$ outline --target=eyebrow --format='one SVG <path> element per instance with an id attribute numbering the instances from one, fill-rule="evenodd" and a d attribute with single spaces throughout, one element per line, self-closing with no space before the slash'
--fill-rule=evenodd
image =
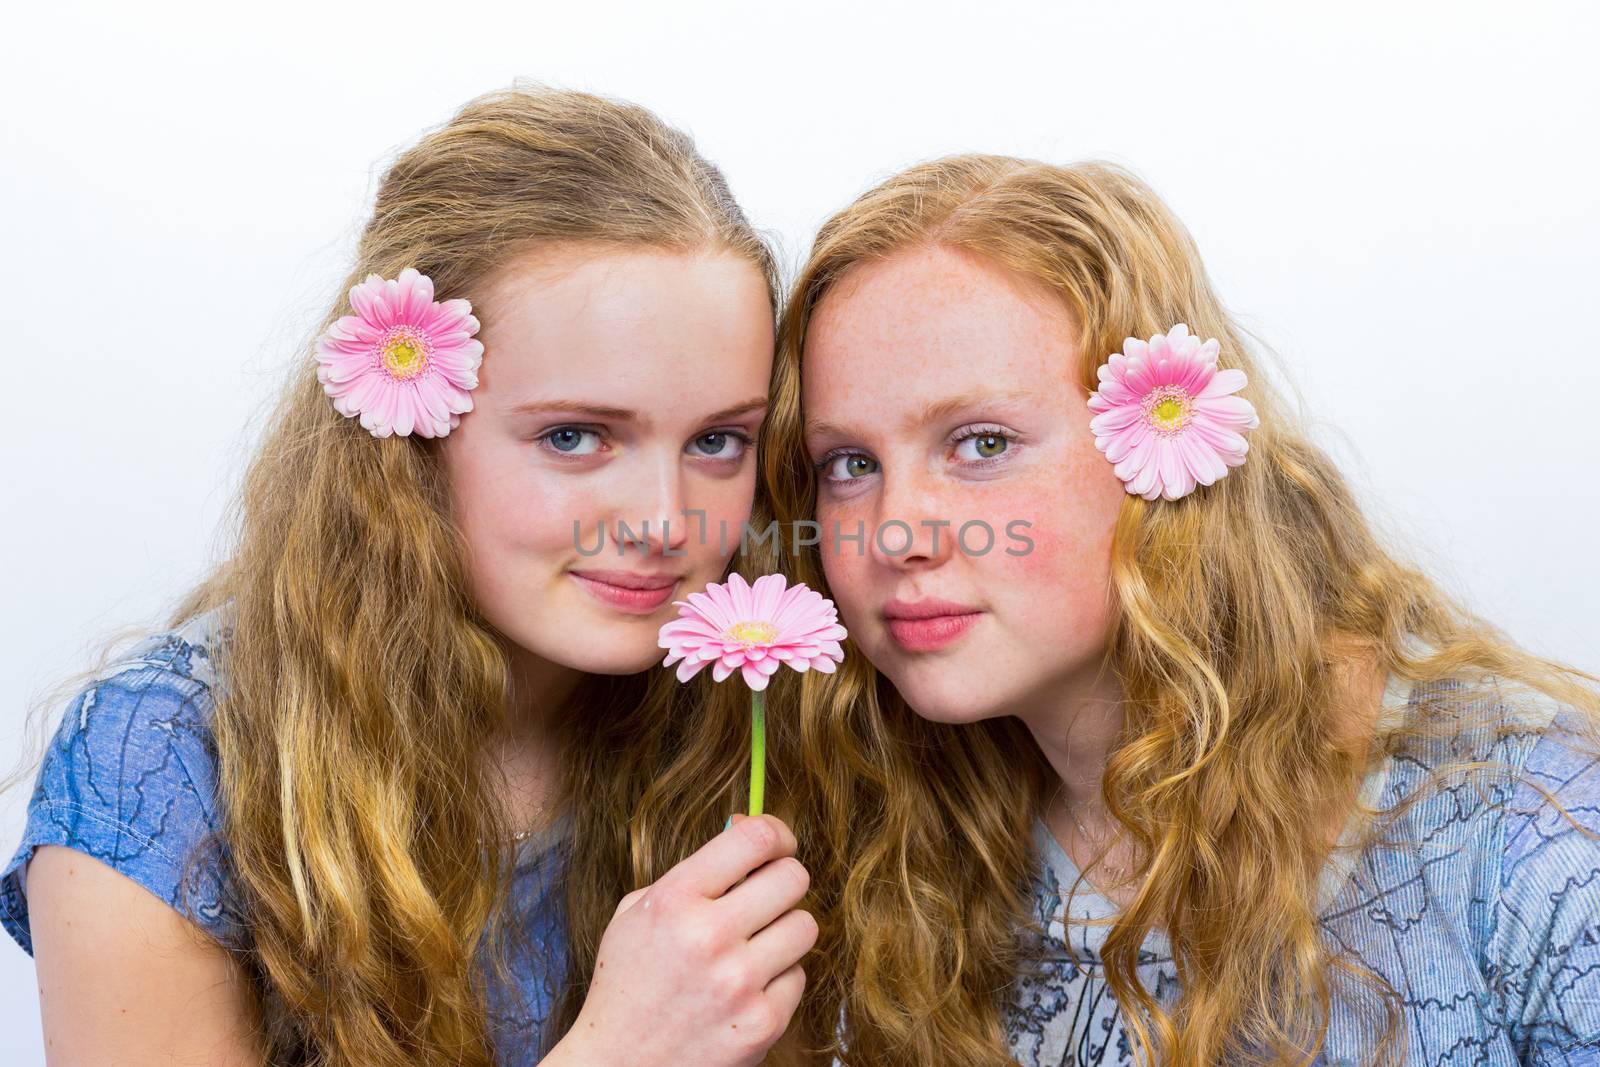
<path id="1" fill-rule="evenodd" d="M 905 428 L 910 429 L 947 419 L 961 411 L 976 407 L 995 405 L 1008 405 L 1034 398 L 1035 394 L 1026 390 L 1010 390 L 999 392 L 974 391 L 926 403 L 916 414 L 905 420 Z M 807 419 L 804 426 L 806 436 L 832 436 L 849 437 L 853 435 L 849 429 L 828 421 Z"/>
<path id="2" fill-rule="evenodd" d="M 580 414 L 620 422 L 637 421 L 638 413 L 632 410 L 597 404 L 580 400 L 557 399 L 522 403 L 509 408 L 512 415 L 558 412 Z M 760 396 L 713 413 L 705 418 L 706 423 L 730 420 L 767 407 L 768 403 L 766 396 Z"/>

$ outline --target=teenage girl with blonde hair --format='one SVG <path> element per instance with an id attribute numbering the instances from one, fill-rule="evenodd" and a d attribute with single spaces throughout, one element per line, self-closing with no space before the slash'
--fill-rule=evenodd
<path id="1" fill-rule="evenodd" d="M 1120 167 L 960 155 L 916 166 L 874 187 L 825 223 L 787 305 L 764 468 L 780 520 L 818 523 L 819 544 L 782 565 L 835 599 L 856 648 L 836 676 L 805 680 L 802 718 L 813 785 L 802 825 L 825 924 L 811 979 L 844 1005 L 840 1056 L 848 1065 L 1159 1064 L 1600 1064 L 1600 707 L 1593 676 L 1530 654 L 1460 606 L 1380 540 L 1343 477 L 1275 392 L 1212 287 L 1192 239 L 1149 188 Z"/>
<path id="2" fill-rule="evenodd" d="M 798 961 L 815 938 L 793 834 L 770 815 L 723 828 L 745 769 L 746 710 L 722 721 L 704 689 L 655 668 L 671 601 L 724 576 L 733 548 L 698 536 L 684 514 L 737 527 L 750 513 L 772 361 L 776 282 L 772 256 L 692 141 L 639 107 L 577 92 L 521 88 L 480 97 L 402 154 L 384 175 L 342 299 L 330 310 L 315 354 L 300 359 L 243 485 L 238 540 L 226 561 L 176 608 L 170 629 L 117 656 L 70 701 L 39 769 L 24 836 L 0 883 L 0 920 L 37 961 L 44 1033 L 52 1064 L 514 1065 L 749 1064 L 760 1060 L 785 1028 L 805 986 Z"/>

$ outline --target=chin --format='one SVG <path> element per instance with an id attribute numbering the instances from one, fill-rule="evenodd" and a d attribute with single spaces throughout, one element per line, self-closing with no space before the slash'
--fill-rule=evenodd
<path id="1" fill-rule="evenodd" d="M 628 647 L 634 642 L 601 638 L 593 645 L 588 644 L 572 650 L 570 656 L 560 655 L 549 657 L 572 668 L 593 674 L 617 676 L 641 673 L 659 665 L 666 655 L 666 650 L 655 648 L 653 644 L 636 648 Z"/>
<path id="2" fill-rule="evenodd" d="M 883 671 L 909 706 L 919 717 L 933 722 L 959 724 L 976 722 L 1006 714 L 1003 704 L 997 702 L 993 688 L 985 684 L 987 676 L 982 670 L 973 670 L 960 664 L 902 663 Z M 978 681 L 975 691 L 970 692 L 960 683 Z"/>

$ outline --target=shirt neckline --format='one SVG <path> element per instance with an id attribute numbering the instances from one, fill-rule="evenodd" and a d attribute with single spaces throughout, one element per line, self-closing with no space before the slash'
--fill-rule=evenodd
<path id="1" fill-rule="evenodd" d="M 516 841 L 513 850 L 516 869 L 521 870 L 542 865 L 546 857 L 551 854 L 571 835 L 571 812 L 563 812 L 556 819 L 520 840 Z"/>

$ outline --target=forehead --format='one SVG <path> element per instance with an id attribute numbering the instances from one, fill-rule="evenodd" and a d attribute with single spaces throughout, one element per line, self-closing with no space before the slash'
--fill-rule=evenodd
<path id="1" fill-rule="evenodd" d="M 905 250 L 851 267 L 821 300 L 808 325 L 804 353 L 804 390 L 808 406 L 865 400 L 896 406 L 975 389 L 1054 391 L 1073 377 L 1075 329 L 1064 303 L 1042 284 L 977 255 L 937 245 Z"/>
<path id="2" fill-rule="evenodd" d="M 491 277 L 482 298 L 485 387 L 492 376 L 496 393 L 566 394 L 602 383 L 608 396 L 635 390 L 648 397 L 666 382 L 693 378 L 713 392 L 725 384 L 745 393 L 753 382 L 764 390 L 770 367 L 773 319 L 765 278 L 754 265 L 731 253 L 714 250 L 683 252 L 653 249 L 601 249 L 569 246 L 544 249 L 507 265 Z"/>

